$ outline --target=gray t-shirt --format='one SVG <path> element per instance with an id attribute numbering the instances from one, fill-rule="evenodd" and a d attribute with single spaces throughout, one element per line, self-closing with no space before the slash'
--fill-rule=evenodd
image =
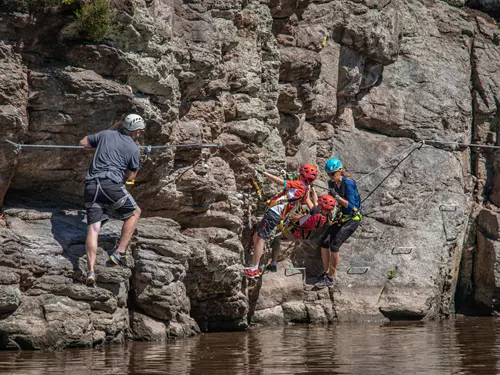
<path id="1" fill-rule="evenodd" d="M 131 137 L 120 131 L 105 130 L 96 134 L 90 135 L 88 137 L 89 144 L 96 149 L 94 157 L 90 167 L 87 173 L 86 180 L 90 180 L 97 177 L 102 178 L 108 178 L 117 183 L 123 182 L 124 175 L 127 169 L 133 171 L 139 170 L 140 164 L 140 150 Z"/>

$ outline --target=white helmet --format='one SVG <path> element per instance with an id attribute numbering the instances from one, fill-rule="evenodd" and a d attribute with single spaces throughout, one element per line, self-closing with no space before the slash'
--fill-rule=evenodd
<path id="1" fill-rule="evenodd" d="M 123 125 L 124 128 L 130 131 L 143 130 L 145 129 L 145 123 L 142 117 L 136 114 L 129 114 L 125 119 Z"/>

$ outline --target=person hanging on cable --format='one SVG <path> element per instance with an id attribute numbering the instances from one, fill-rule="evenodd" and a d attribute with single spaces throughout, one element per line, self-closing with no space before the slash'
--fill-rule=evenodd
<path id="1" fill-rule="evenodd" d="M 335 157 L 326 162 L 325 167 L 325 171 L 329 177 L 328 186 L 330 194 L 334 196 L 340 207 L 339 214 L 335 220 L 326 230 L 321 241 L 321 251 L 324 273 L 320 276 L 318 281 L 315 285 L 319 287 L 332 286 L 334 281 L 335 273 L 340 260 L 339 250 L 342 244 L 355 232 L 359 225 L 362 217 L 362 213 L 360 196 L 355 182 L 343 171 L 343 167 L 341 161 Z"/>
<path id="2" fill-rule="evenodd" d="M 325 224 L 328 222 L 330 213 L 336 208 L 337 203 L 334 197 L 326 194 L 318 197 L 313 186 L 311 189 L 311 197 L 306 198 L 305 203 L 308 207 L 310 211 L 306 214 L 293 220 L 287 220 L 280 237 L 277 238 L 278 243 L 273 242 L 272 259 L 271 263 L 266 266 L 266 270 L 273 272 L 277 272 L 277 263 L 281 241 L 300 240 L 314 240 L 320 237 L 323 233 Z"/>
<path id="3" fill-rule="evenodd" d="M 298 180 L 286 180 L 271 174 L 262 170 L 257 171 L 276 184 L 283 186 L 283 191 L 278 195 L 270 200 L 263 218 L 259 224 L 256 231 L 253 236 L 253 241 L 254 251 L 250 265 L 244 269 L 244 275 L 249 278 L 260 277 L 259 263 L 263 252 L 266 239 L 270 237 L 273 230 L 280 222 L 285 221 L 291 211 L 299 204 L 303 203 L 308 195 L 309 189 L 309 185 L 318 177 L 318 170 L 314 165 L 306 164 L 301 167 L 299 174 Z"/>
<path id="4" fill-rule="evenodd" d="M 133 180 L 137 175 L 140 165 L 140 150 L 135 142 L 145 130 L 145 123 L 142 117 L 136 114 L 128 114 L 123 123 L 123 129 L 117 131 L 105 130 L 95 134 L 86 136 L 80 141 L 80 145 L 87 149 L 96 149 L 95 153 L 85 179 L 84 197 L 87 217 L 87 226 L 86 248 L 88 268 L 87 279 L 87 285 L 95 287 L 96 279 L 94 268 L 96 257 L 100 228 L 108 219 L 107 210 L 112 209 L 119 215 L 120 219 L 124 221 L 118 246 L 110 256 L 110 260 L 117 265 L 125 265 L 127 256 L 126 249 L 135 229 L 141 213 L 140 209 L 133 198 L 126 190 L 124 180 Z"/>

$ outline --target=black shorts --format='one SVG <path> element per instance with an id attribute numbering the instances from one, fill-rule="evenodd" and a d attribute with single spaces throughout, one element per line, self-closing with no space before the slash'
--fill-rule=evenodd
<path id="1" fill-rule="evenodd" d="M 88 225 L 98 222 L 104 222 L 108 220 L 107 210 L 113 209 L 120 219 L 124 220 L 133 215 L 137 207 L 136 203 L 132 196 L 128 193 L 123 183 L 116 183 L 107 178 L 99 178 L 100 187 L 98 191 L 98 183 L 96 179 L 85 182 L 84 198 L 85 202 Z M 123 202 L 122 206 L 115 208 L 111 206 L 120 200 Z"/>
<path id="2" fill-rule="evenodd" d="M 266 239 L 270 237 L 273 230 L 280 222 L 282 218 L 280 215 L 271 210 L 268 210 L 262 219 L 257 228 L 257 233 L 260 238 Z"/>
<path id="3" fill-rule="evenodd" d="M 342 224 L 333 224 L 328 227 L 322 239 L 320 244 L 321 248 L 329 248 L 331 252 L 339 252 L 340 247 L 354 232 L 358 227 L 361 221 L 357 220 L 349 220 Z"/>

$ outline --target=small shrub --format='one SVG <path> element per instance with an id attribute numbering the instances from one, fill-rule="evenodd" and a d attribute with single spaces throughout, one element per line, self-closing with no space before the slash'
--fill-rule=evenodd
<path id="1" fill-rule="evenodd" d="M 85 32 L 95 41 L 99 41 L 103 39 L 109 30 L 111 19 L 110 0 L 93 0 L 91 1 L 86 1 L 82 3 L 81 9 L 75 12 L 77 19 L 77 23 L 80 30 Z"/>

